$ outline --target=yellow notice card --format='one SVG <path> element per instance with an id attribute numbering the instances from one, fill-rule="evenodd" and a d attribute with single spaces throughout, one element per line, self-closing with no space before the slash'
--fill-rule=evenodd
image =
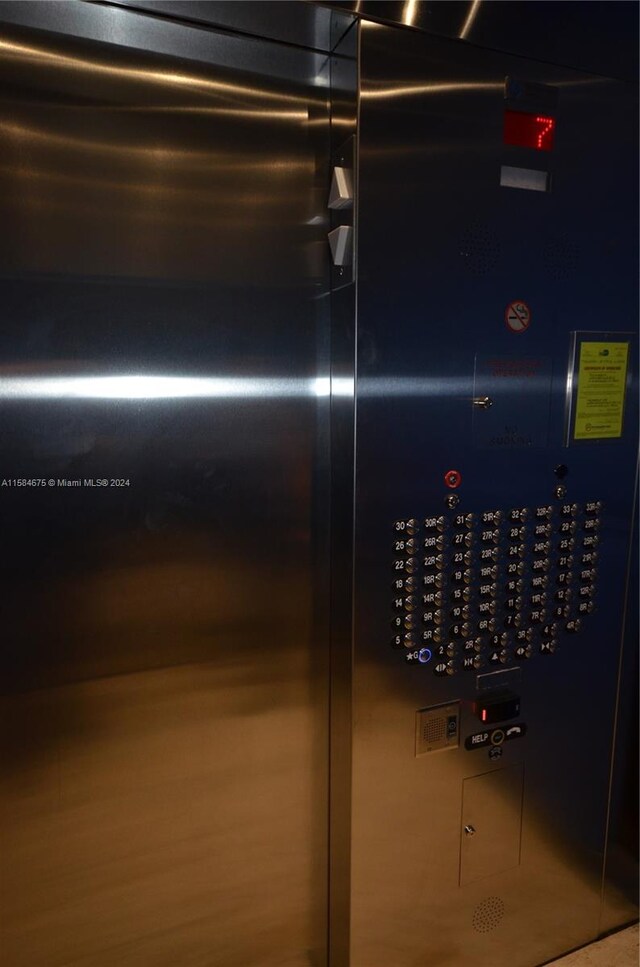
<path id="1" fill-rule="evenodd" d="M 574 436 L 575 440 L 591 440 L 621 437 L 625 399 L 629 344 L 625 342 L 582 342 L 580 348 Z"/>

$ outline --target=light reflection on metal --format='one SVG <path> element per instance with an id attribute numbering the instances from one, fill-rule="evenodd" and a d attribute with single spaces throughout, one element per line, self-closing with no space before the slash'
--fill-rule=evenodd
<path id="1" fill-rule="evenodd" d="M 202 208 L 213 208 L 217 215 L 231 208 L 246 207 L 251 212 L 260 209 L 281 208 L 281 203 L 273 191 L 260 191 L 256 188 L 242 192 L 232 190 L 225 186 L 221 195 L 208 188 L 197 189 L 180 180 L 180 169 L 167 165 L 165 170 L 168 176 L 174 175 L 176 183 L 129 182 L 122 180 L 88 177 L 81 178 L 73 174 L 62 174 L 59 170 L 30 167 L 0 166 L 0 174 L 22 180 L 25 187 L 34 187 L 44 182 L 50 185 L 132 194 L 137 202 L 148 198 L 155 201 L 161 196 L 165 202 L 193 202 Z M 57 207 L 53 199 L 43 197 L 39 206 L 52 210 Z M 24 198 L 15 199 L 5 198 L 5 204 L 23 204 Z M 236 170 L 230 165 L 217 170 L 227 171 Z M 154 213 L 162 221 L 162 211 Z M 216 220 L 221 223 L 222 218 Z"/>
<path id="2" fill-rule="evenodd" d="M 126 400 L 227 399 L 249 400 L 339 396 L 354 396 L 354 379 L 322 377 L 307 379 L 292 378 L 285 375 L 271 378 L 170 376 L 164 375 L 74 376 L 36 376 L 25 374 L 21 375 L 0 376 L 0 399 L 7 400 Z"/>
<path id="3" fill-rule="evenodd" d="M 480 6 L 481 0 L 472 0 L 468 14 L 461 31 L 459 35 L 460 39 L 466 39 L 467 36 L 475 20 Z"/>
<path id="4" fill-rule="evenodd" d="M 227 169 L 235 172 L 239 170 L 279 170 L 288 171 L 295 168 L 309 170 L 310 163 L 293 162 L 283 156 L 270 157 L 266 156 L 261 160 L 253 162 L 241 161 L 237 153 L 228 152 L 217 152 L 212 150 L 190 151 L 178 150 L 172 147 L 147 147 L 123 143 L 97 141 L 63 135 L 12 123 L 0 118 L 0 130 L 11 136 L 28 140 L 45 142 L 47 147 L 56 145 L 62 147 L 83 152 L 92 151 L 100 154 L 111 153 L 129 155 L 135 154 L 156 162 L 184 160 L 191 163 L 200 159 L 205 170 L 210 171 L 214 161 L 216 172 Z"/>
<path id="5" fill-rule="evenodd" d="M 399 85 L 391 87 L 362 89 L 361 97 L 367 99 L 389 99 L 402 97 L 465 92 L 478 92 L 496 90 L 502 90 L 505 82 L 464 82 L 453 81 L 449 82 L 439 82 L 424 84 Z"/>
<path id="6" fill-rule="evenodd" d="M 406 0 L 403 12 L 402 21 L 405 25 L 412 26 L 414 22 L 417 5 L 417 0 Z"/>
<path id="7" fill-rule="evenodd" d="M 238 94 L 244 97 L 251 96 L 267 100 L 299 103 L 308 101 L 308 97 L 287 94 L 262 88 L 237 84 L 184 73 L 116 66 L 53 51 L 46 48 L 17 43 L 6 39 L 0 39 L 0 52 L 4 52 L 6 56 L 14 56 L 34 59 L 57 67 L 90 72 L 150 83 L 196 90 L 206 94 L 218 95 L 223 94 Z"/>

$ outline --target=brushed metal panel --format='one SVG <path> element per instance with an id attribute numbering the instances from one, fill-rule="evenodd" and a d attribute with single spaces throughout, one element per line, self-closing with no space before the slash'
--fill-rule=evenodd
<path id="1" fill-rule="evenodd" d="M 553 9 L 538 3 L 521 0 L 517 3 L 482 3 L 441 0 L 437 3 L 418 0 L 409 5 L 405 0 L 339 0 L 334 5 L 365 18 L 424 30 L 429 33 L 525 57 L 564 65 L 580 70 L 616 77 L 635 83 L 638 75 L 638 52 L 635 40 L 638 32 L 638 8 L 622 0 L 610 2 L 589 2 L 578 6 L 570 0 L 554 0 Z"/>
<path id="2" fill-rule="evenodd" d="M 593 332 L 614 316 L 627 331 L 636 315 L 636 244 L 628 204 L 636 195 L 633 92 L 624 84 L 424 36 L 362 24 L 358 219 L 358 345 L 354 615 L 351 967 L 401 967 L 428 962 L 454 967 L 532 967 L 596 937 L 598 930 L 626 565 L 635 469 L 634 428 L 619 444 L 564 448 L 566 365 L 577 314 Z M 480 729 L 473 710 L 477 674 L 493 669 L 485 652 L 479 667 L 438 678 L 433 664 L 409 665 L 392 645 L 394 520 L 447 514 L 445 473 L 460 470 L 460 510 L 469 513 L 553 504 L 559 464 L 570 467 L 565 481 L 572 501 L 603 500 L 597 607 L 579 636 L 561 632 L 556 653 L 517 660 L 512 650 L 505 667 L 521 666 L 520 699 L 527 736 L 503 745 L 500 766 L 525 766 L 521 865 L 459 886 L 460 792 L 463 781 L 492 768 L 494 749 L 465 749 L 463 740 Z M 474 356 L 553 359 L 552 395 L 525 388 L 528 405 L 549 411 L 548 445 L 473 450 Z M 502 143 L 505 76 L 559 87 L 558 148 L 549 162 L 555 187 L 548 194 L 500 188 L 500 164 L 514 162 L 514 149 Z M 460 701 L 461 746 L 445 755 L 414 757 L 414 709 Z M 525 334 L 510 333 L 503 316 L 513 298 L 532 306 L 532 324 Z M 603 135 L 584 152 L 584 137 L 597 120 Z M 628 389 L 635 408 L 637 378 Z"/>
<path id="3" fill-rule="evenodd" d="M 462 796 L 462 821 L 460 863 L 460 884 L 465 885 L 477 879 L 506 871 L 519 864 L 522 820 L 523 768 L 521 763 L 510 767 L 497 770 L 464 780 Z"/>
<path id="4" fill-rule="evenodd" d="M 207 31 L 191 60 L 1 25 L 0 178 L 0 289 L 4 322 L 0 336 L 2 478 L 44 481 L 45 485 L 0 487 L 3 541 L 2 834 L 1 960 L 9 967 L 83 967 L 321 965 L 326 962 L 328 637 L 328 513 L 328 328 L 325 239 L 322 224 L 328 168 L 327 92 L 267 75 L 217 66 L 216 51 L 225 39 Z M 113 13 L 85 5 L 93 24 L 109 35 Z M 300 78 L 313 73 L 306 52 L 296 51 Z M 120 487 L 85 486 L 84 480 L 128 480 Z M 162 24 L 146 35 L 150 47 Z"/>

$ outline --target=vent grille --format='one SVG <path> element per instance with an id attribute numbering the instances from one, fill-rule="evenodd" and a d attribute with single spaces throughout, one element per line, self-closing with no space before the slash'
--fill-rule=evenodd
<path id="1" fill-rule="evenodd" d="M 578 267 L 579 253 L 579 246 L 566 234 L 559 234 L 548 237 L 543 249 L 543 263 L 547 271 L 552 278 L 559 280 L 568 278 L 574 275 Z"/>
<path id="2" fill-rule="evenodd" d="M 473 223 L 466 229 L 461 238 L 459 252 L 465 266 L 470 273 L 477 276 L 482 276 L 488 274 L 497 266 L 501 251 L 500 243 L 491 229 L 486 225 L 478 223 Z"/>
<path id="3" fill-rule="evenodd" d="M 477 932 L 486 933 L 494 930 L 499 926 L 505 911 L 505 906 L 503 901 L 500 897 L 492 896 L 480 902 L 477 906 L 474 912 L 472 921 L 473 927 Z"/>

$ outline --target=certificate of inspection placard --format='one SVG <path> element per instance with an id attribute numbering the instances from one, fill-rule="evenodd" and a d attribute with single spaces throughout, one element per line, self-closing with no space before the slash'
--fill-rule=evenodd
<path id="1" fill-rule="evenodd" d="M 629 349 L 628 342 L 582 342 L 580 348 L 574 439 L 604 439 L 622 437 L 622 431 Z"/>
<path id="2" fill-rule="evenodd" d="M 576 333 L 572 351 L 567 390 L 568 411 L 566 444 L 576 441 L 620 440 L 623 435 L 625 408 L 628 383 L 630 355 L 630 341 L 628 333 Z"/>

